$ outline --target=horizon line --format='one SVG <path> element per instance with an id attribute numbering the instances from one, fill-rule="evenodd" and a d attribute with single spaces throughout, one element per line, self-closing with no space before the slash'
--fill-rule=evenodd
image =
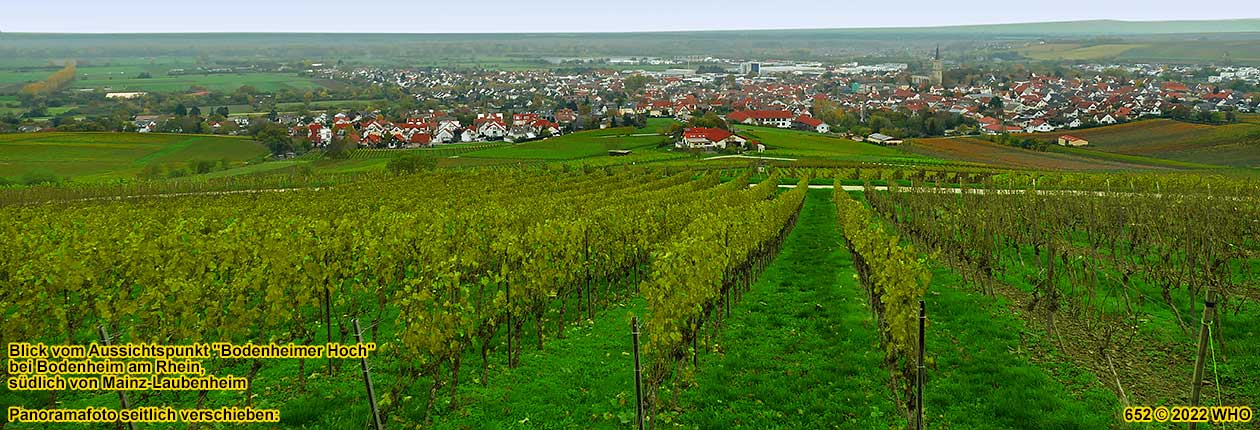
<path id="1" fill-rule="evenodd" d="M 542 31 L 476 32 L 377 32 L 355 31 L 283 31 L 279 32 L 259 31 L 152 31 L 102 32 L 8 31 L 0 28 L 0 37 L 6 35 L 144 35 L 167 34 L 255 34 L 278 35 L 327 34 L 393 35 L 508 35 L 531 34 L 630 34 L 653 33 L 682 33 L 703 32 L 726 33 L 757 31 L 805 31 L 886 30 L 890 31 L 905 30 L 937 30 L 973 27 L 988 27 L 1043 24 L 1114 23 L 1151 24 L 1160 23 L 1200 23 L 1223 22 L 1256 21 L 1258 27 L 1254 30 L 1229 30 L 1181 33 L 1182 34 L 1227 33 L 1241 33 L 1260 32 L 1260 17 L 1249 17 L 1245 18 L 1191 19 L 1133 20 L 1103 18 L 1095 19 L 1007 22 L 891 27 L 871 26 L 831 27 L 772 27 L 729 29 L 686 29 L 652 30 L 596 31 Z M 1179 31 L 1166 34 L 1179 34 Z"/>

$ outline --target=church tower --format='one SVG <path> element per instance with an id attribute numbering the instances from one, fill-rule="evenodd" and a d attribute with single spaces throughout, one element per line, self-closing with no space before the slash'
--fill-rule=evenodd
<path id="1" fill-rule="evenodd" d="M 938 43 L 932 62 L 932 73 L 931 77 L 933 85 L 943 85 L 943 63 L 940 54 L 940 48 Z"/>

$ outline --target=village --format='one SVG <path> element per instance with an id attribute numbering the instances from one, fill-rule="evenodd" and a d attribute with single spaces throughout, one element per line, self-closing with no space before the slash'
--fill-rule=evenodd
<path id="1" fill-rule="evenodd" d="M 731 123 L 853 134 L 854 124 L 828 124 L 829 115 L 816 110 L 817 101 L 854 115 L 859 123 L 877 111 L 899 111 L 913 116 L 941 112 L 962 116 L 965 125 L 943 131 L 943 135 L 1050 132 L 1131 121 L 1149 117 L 1183 116 L 1189 120 L 1224 122 L 1236 112 L 1244 113 L 1256 110 L 1257 96 L 1220 87 L 1220 77 L 1251 76 L 1251 68 L 1223 71 L 1212 82 L 1188 83 L 1161 79 L 1161 75 L 1190 75 L 1195 69 L 1189 66 L 1133 65 L 1079 66 L 1084 77 L 1069 78 L 1034 74 L 1025 80 L 1003 80 L 995 74 L 967 84 L 945 82 L 938 52 L 929 76 L 911 75 L 909 83 L 897 83 L 908 73 L 908 64 L 883 64 L 867 66 L 741 62 L 725 72 L 698 73 L 689 69 L 612 71 L 603 69 L 579 73 L 521 71 L 392 70 L 360 68 L 349 71 L 327 69 L 314 72 L 342 79 L 400 87 L 419 101 L 451 106 L 501 108 L 519 113 L 477 113 L 473 124 L 461 124 L 444 110 L 429 110 L 398 123 L 371 116 L 321 115 L 307 124 L 291 124 L 315 143 L 327 142 L 337 131 L 352 128 L 363 145 L 407 146 L 494 140 L 523 141 L 578 130 L 613 126 L 623 116 L 667 117 L 686 122 L 695 116 L 714 111 Z M 880 129 L 854 137 L 882 143 L 894 143 L 903 138 L 918 136 Z M 722 146 L 718 138 L 705 146 Z M 568 106 L 547 110 L 548 104 Z M 1122 70 L 1126 76 L 1116 76 L 1112 70 Z"/>
<path id="2" fill-rule="evenodd" d="M 1256 111 L 1260 96 L 1223 87 L 1225 83 L 1260 79 L 1260 71 L 1249 67 L 1220 67 L 1205 76 L 1205 66 L 1141 64 L 1088 64 L 1073 66 L 1069 73 L 1028 74 L 1021 78 L 994 72 L 961 74 L 946 66 L 938 49 L 924 64 L 889 63 L 824 65 L 819 63 L 698 58 L 699 67 L 652 70 L 597 68 L 593 69 L 519 70 L 342 68 L 317 64 L 307 74 L 359 85 L 370 84 L 401 92 L 416 108 L 390 112 L 329 109 L 304 115 L 282 112 L 266 119 L 289 128 L 291 135 L 315 148 L 326 147 L 336 139 L 375 148 L 410 148 L 457 143 L 498 141 L 525 142 L 578 131 L 621 126 L 648 118 L 671 118 L 683 123 L 712 112 L 729 124 L 788 128 L 841 136 L 882 145 L 897 145 L 905 138 L 978 134 L 1047 133 L 1161 117 L 1204 123 L 1232 122 L 1236 114 Z M 725 127 L 694 127 L 676 135 L 675 148 L 696 150 L 755 149 L 759 146 Z M 260 118 L 226 116 L 205 126 L 217 134 L 221 128 L 243 131 Z M 134 132 L 156 131 L 169 116 L 140 114 L 133 122 Z M 898 118 L 915 126 L 873 118 L 882 116 Z M 921 119 L 935 116 L 946 120 L 924 123 Z M 674 68 L 682 61 L 660 60 Z M 637 63 L 621 62 L 611 66 L 629 67 Z"/>

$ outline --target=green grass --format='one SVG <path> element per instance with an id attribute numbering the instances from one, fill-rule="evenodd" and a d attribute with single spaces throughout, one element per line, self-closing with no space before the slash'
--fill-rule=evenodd
<path id="1" fill-rule="evenodd" d="M 1161 62 L 1203 64 L 1218 63 L 1228 58 L 1228 62 L 1240 65 L 1253 65 L 1260 64 L 1260 45 L 1253 40 L 1175 40 L 1143 45 L 1119 54 L 1116 59 L 1125 62 Z"/>
<path id="2" fill-rule="evenodd" d="M 795 130 L 741 125 L 736 127 L 741 135 L 755 139 L 766 145 L 767 151 L 756 155 L 792 158 L 818 158 L 853 161 L 931 161 L 931 158 L 903 151 L 893 147 L 886 147 L 817 133 Z"/>
<path id="3" fill-rule="evenodd" d="M 218 91 L 233 91 L 243 85 L 252 85 L 260 91 L 273 91 L 283 88 L 312 89 L 322 86 L 315 80 L 292 73 L 255 72 L 223 74 L 205 74 L 169 75 L 169 70 L 180 68 L 192 71 L 197 65 L 190 63 L 137 63 L 131 64 L 103 65 L 79 64 L 75 78 L 68 88 L 75 89 L 79 88 L 108 89 L 117 92 L 138 91 L 161 92 L 183 92 L 195 85 Z M 44 79 L 57 70 L 54 68 L 29 70 L 0 69 L 0 88 L 7 87 L 15 90 L 25 83 Z M 153 77 L 144 79 L 136 78 L 142 73 L 148 73 Z"/>
<path id="4" fill-rule="evenodd" d="M 883 358 L 874 323 L 862 290 L 855 285 L 853 263 L 836 230 L 830 190 L 810 190 L 795 230 L 789 235 L 782 252 L 735 307 L 712 345 L 721 352 L 701 354 L 696 386 L 685 391 L 677 417 L 663 416 L 681 423 L 684 428 L 722 429 L 729 428 L 795 428 L 887 429 L 905 425 L 887 387 L 888 374 L 881 365 Z"/>
<path id="5" fill-rule="evenodd" d="M 16 178 L 31 172 L 50 172 L 59 176 L 83 180 L 133 177 L 146 166 L 152 164 L 182 164 L 196 160 L 241 162 L 262 157 L 268 152 L 259 144 L 247 138 L 222 136 L 199 135 L 122 133 L 35 133 L 0 135 L 0 177 Z"/>
<path id="6" fill-rule="evenodd" d="M 693 158 L 692 154 L 659 150 L 646 150 L 623 156 L 603 156 L 561 161 L 562 164 L 578 167 L 582 166 L 591 167 L 596 167 L 622 165 L 638 165 L 648 163 L 659 163 L 682 160 L 689 160 Z"/>
<path id="7" fill-rule="evenodd" d="M 37 81 L 45 79 L 60 67 L 47 70 L 0 70 L 0 85 L 20 84 Z"/>
<path id="8" fill-rule="evenodd" d="M 394 149 L 372 148 L 356 148 L 346 157 L 350 159 L 388 159 L 402 156 L 419 155 L 442 157 L 457 155 L 501 147 L 509 147 L 511 143 L 501 142 L 472 142 L 466 143 L 439 144 L 423 148 L 402 148 Z"/>
<path id="9" fill-rule="evenodd" d="M 390 158 L 367 158 L 365 159 L 342 159 L 336 160 L 330 159 L 308 160 L 280 160 L 249 164 L 239 167 L 200 175 L 197 177 L 206 179 L 236 176 L 283 174 L 292 174 L 297 173 L 323 175 L 371 171 L 385 169 Z"/>
<path id="10" fill-rule="evenodd" d="M 240 176 L 262 174 L 274 172 L 286 168 L 299 166 L 310 162 L 304 161 L 282 160 L 259 163 L 253 163 L 234 168 L 207 173 L 197 176 L 203 179 L 211 179 L 235 176 Z"/>
<path id="11" fill-rule="evenodd" d="M 1197 339 L 1196 323 L 1202 314 L 1201 296 L 1193 306 L 1186 292 L 1174 290 L 1171 295 L 1172 302 L 1191 329 L 1188 334 L 1182 331 L 1172 310 L 1162 298 L 1162 288 L 1141 277 L 1135 277 L 1131 284 L 1132 306 L 1138 317 L 1134 327 L 1141 335 L 1143 340 L 1154 343 L 1148 349 L 1160 349 L 1159 353 L 1173 355 L 1178 360 L 1169 360 L 1164 357 L 1143 357 L 1151 362 L 1133 363 L 1129 365 L 1146 367 L 1158 362 L 1162 370 L 1186 379 L 1192 374 L 1193 355 Z M 1225 345 L 1229 348 L 1216 352 L 1231 359 L 1218 361 L 1217 370 L 1207 369 L 1208 379 L 1220 378 L 1229 398 L 1251 402 L 1260 397 L 1260 357 L 1246 352 L 1260 350 L 1255 321 L 1260 320 L 1260 309 L 1248 306 L 1233 310 L 1221 320 L 1222 330 L 1227 336 Z M 1020 246 L 1018 257 L 1012 249 L 1001 253 L 1008 261 L 1016 258 L 1028 262 L 1027 266 L 1006 262 L 1000 280 L 1027 293 L 1034 292 L 1034 286 L 1028 283 L 1027 279 L 1042 268 L 1035 263 L 1035 255 L 1031 246 Z M 1166 405 L 1182 404 L 1188 393 L 1180 382 L 1160 383 L 1140 393 L 1129 393 Z M 1113 315 L 1127 314 L 1125 300 L 1113 296 L 1115 292 L 1099 291 L 1089 301 L 1091 307 Z M 1114 268 L 1103 263 L 1098 271 L 1100 277 L 1117 279 L 1122 275 Z M 1217 401 L 1216 391 L 1204 392 L 1204 403 L 1213 403 Z M 1240 279 L 1246 276 L 1241 268 L 1235 268 L 1235 276 Z M 1072 292 L 1071 295 L 1084 296 L 1086 292 Z M 1076 246 L 1088 246 L 1088 242 L 1078 242 Z M 1253 260 L 1253 271 L 1260 264 Z M 1102 253 L 1110 253 L 1109 249 L 1101 249 Z M 1148 264 L 1163 264 L 1151 260 Z"/>
<path id="12" fill-rule="evenodd" d="M 383 102 L 383 99 L 365 99 L 363 100 L 316 100 L 308 103 L 302 102 L 291 102 L 277 103 L 275 106 L 276 111 L 280 113 L 296 112 L 306 105 L 310 111 L 345 109 L 361 109 L 371 105 Z M 269 112 L 266 111 L 256 111 L 253 106 L 247 105 L 228 105 L 229 112 L 229 116 L 245 116 L 265 114 Z"/>
<path id="13" fill-rule="evenodd" d="M 318 160 L 311 163 L 314 168 L 316 173 L 325 173 L 329 174 L 359 172 L 385 169 L 389 159 L 359 159 L 355 160 Z"/>
<path id="14" fill-rule="evenodd" d="M 438 415 L 430 429 L 546 429 L 629 428 L 635 417 L 634 401 L 633 364 L 629 328 L 629 314 L 643 314 L 645 305 L 642 299 L 636 298 L 626 303 L 612 306 L 597 313 L 594 319 L 572 324 L 565 329 L 566 338 L 549 340 L 542 351 L 534 349 L 527 336 L 518 368 L 505 371 L 502 365 L 503 356 L 492 357 L 491 376 L 486 386 L 481 385 L 481 362 L 470 358 L 465 367 L 468 371 L 460 379 L 469 383 L 460 386 L 461 410 Z M 449 403 L 449 399 L 441 399 L 438 404 Z"/>
<path id="15" fill-rule="evenodd" d="M 644 127 L 635 133 L 648 132 L 656 132 L 663 128 L 673 124 L 677 124 L 681 122 L 672 118 L 647 118 L 645 127 Z"/>
<path id="16" fill-rule="evenodd" d="M 1095 375 L 1072 365 L 1059 356 L 1035 362 L 1028 346 L 1021 339 L 1026 336 L 1030 344 L 1042 343 L 1042 348 L 1052 348 L 1050 339 L 1043 339 L 1038 330 L 1025 327 L 1024 322 L 1010 310 L 1006 300 L 988 298 L 968 288 L 955 272 L 938 266 L 933 271 L 933 281 L 926 298 L 929 320 L 926 353 L 930 367 L 925 391 L 926 423 L 933 428 L 998 429 L 1107 429 L 1118 421 L 1121 406 L 1115 396 Z"/>
<path id="17" fill-rule="evenodd" d="M 514 161 L 509 159 L 462 159 L 451 155 L 496 143 L 476 143 L 441 145 L 433 148 L 413 149 L 357 149 L 344 159 L 324 159 L 312 154 L 310 158 L 300 157 L 296 159 L 273 161 L 245 165 L 240 167 L 209 173 L 198 177 L 213 178 L 234 176 L 281 174 L 289 173 L 330 174 L 338 174 L 362 172 L 386 169 L 389 160 L 402 156 L 415 155 L 430 155 L 437 158 L 440 167 L 455 167 L 460 166 L 459 160 L 483 160 L 493 163 Z"/>
<path id="18" fill-rule="evenodd" d="M 1061 357 L 1050 339 L 1044 339 L 1041 329 L 1026 326 L 1026 321 L 1011 308 L 1011 303 L 1003 296 L 989 297 L 970 286 L 955 272 L 939 263 L 932 266 L 932 281 L 924 298 L 927 315 L 925 360 L 928 374 L 924 392 L 926 425 L 931 428 L 1000 429 L 1096 429 L 1113 427 L 1119 421 L 1122 407 L 1113 392 L 1095 375 Z M 863 192 L 849 192 L 855 199 L 864 200 Z M 886 231 L 895 231 L 891 226 L 885 225 Z"/>
<path id="19" fill-rule="evenodd" d="M 626 149 L 637 151 L 650 150 L 658 146 L 666 137 L 657 135 L 643 136 L 631 136 L 631 134 L 654 133 L 628 127 L 611 129 L 579 132 L 521 144 L 472 152 L 461 156 L 471 158 L 501 158 L 522 159 L 567 160 L 602 156 L 607 158 L 607 150 Z"/>
<path id="20" fill-rule="evenodd" d="M 1016 50 L 1023 56 L 1037 60 L 1089 60 L 1114 57 L 1135 48 L 1143 47 L 1142 45 L 1132 44 L 1105 44 L 1091 45 L 1069 44 L 1046 44 L 1042 45 L 1034 45 Z"/>
<path id="21" fill-rule="evenodd" d="M 231 92 L 244 85 L 254 86 L 259 91 L 269 92 L 285 88 L 308 89 L 320 88 L 319 84 L 314 79 L 286 73 L 243 73 L 198 75 L 194 74 L 171 76 L 161 73 L 147 79 L 137 79 L 134 74 L 103 77 L 90 77 L 86 79 L 77 79 L 71 84 L 71 88 L 108 88 L 114 92 L 137 91 L 160 92 L 176 92 L 187 91 L 193 86 L 205 87 L 209 90 Z"/>

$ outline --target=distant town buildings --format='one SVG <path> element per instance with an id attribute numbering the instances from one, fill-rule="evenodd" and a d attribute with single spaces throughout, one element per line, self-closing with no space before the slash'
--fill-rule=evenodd
<path id="1" fill-rule="evenodd" d="M 759 75 L 761 72 L 761 64 L 758 62 L 745 62 L 740 64 L 739 73 L 743 75 L 750 75 L 748 74 Z"/>

